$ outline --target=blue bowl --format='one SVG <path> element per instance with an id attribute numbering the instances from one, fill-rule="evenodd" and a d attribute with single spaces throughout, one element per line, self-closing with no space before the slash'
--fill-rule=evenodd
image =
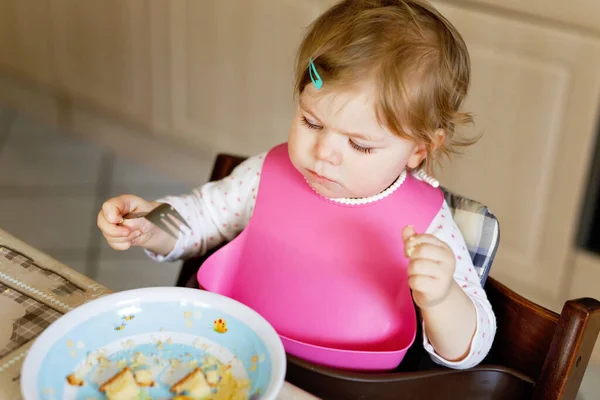
<path id="1" fill-rule="evenodd" d="M 275 399 L 283 386 L 286 369 L 285 353 L 281 340 L 271 325 L 257 313 L 241 303 L 220 295 L 195 289 L 167 287 L 138 289 L 111 294 L 82 305 L 58 319 L 37 338 L 24 361 L 21 377 L 21 390 L 25 400 L 75 400 L 99 397 L 99 385 L 123 367 L 141 356 L 151 365 L 156 377 L 156 385 L 144 389 L 152 398 L 171 398 L 169 387 L 192 370 L 195 362 L 202 361 L 208 354 L 224 365 L 230 364 L 234 378 L 250 380 L 249 399 Z M 83 387 L 67 383 L 67 377 L 75 372 L 84 379 Z"/>

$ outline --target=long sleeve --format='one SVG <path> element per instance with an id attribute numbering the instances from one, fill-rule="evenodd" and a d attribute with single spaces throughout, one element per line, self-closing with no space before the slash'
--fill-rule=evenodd
<path id="1" fill-rule="evenodd" d="M 170 196 L 157 200 L 172 205 L 191 227 L 191 233 L 186 229 L 181 232 L 173 250 L 168 255 L 158 255 L 148 251 L 147 254 L 156 261 L 174 261 L 204 254 L 209 250 L 236 237 L 248 224 L 255 204 L 259 181 L 265 155 L 264 153 L 246 160 L 232 171 L 229 176 L 218 181 L 206 183 L 189 194 L 181 196 Z"/>
<path id="2" fill-rule="evenodd" d="M 496 319 L 490 303 L 481 285 L 479 277 L 474 267 L 463 237 L 456 223 L 453 219 L 451 211 L 446 201 L 428 228 L 427 233 L 432 234 L 449 245 L 456 257 L 456 265 L 454 278 L 473 303 L 475 307 L 477 316 L 477 324 L 476 331 L 473 337 L 468 355 L 463 360 L 456 362 L 445 360 L 437 354 L 427 337 L 425 329 L 423 329 L 423 346 L 430 355 L 433 361 L 441 365 L 456 369 L 464 369 L 474 367 L 482 361 L 490 350 L 496 330 Z"/>

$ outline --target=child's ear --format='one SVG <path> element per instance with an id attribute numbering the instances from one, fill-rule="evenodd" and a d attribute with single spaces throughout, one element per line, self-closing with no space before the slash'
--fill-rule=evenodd
<path id="1" fill-rule="evenodd" d="M 416 146 L 410 158 L 408 159 L 407 166 L 412 169 L 415 169 L 419 167 L 428 154 L 426 145 L 422 143 Z M 443 143 L 446 137 L 446 132 L 442 129 L 438 129 L 435 133 L 435 137 L 433 141 L 432 151 L 433 151 L 440 147 Z"/>
<path id="2" fill-rule="evenodd" d="M 425 144 L 419 144 L 415 146 L 412 154 L 409 158 L 407 162 L 407 167 L 411 169 L 415 169 L 419 167 L 424 159 L 427 157 L 427 148 Z"/>

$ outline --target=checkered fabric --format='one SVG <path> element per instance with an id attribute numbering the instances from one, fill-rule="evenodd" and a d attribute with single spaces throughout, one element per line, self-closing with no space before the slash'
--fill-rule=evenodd
<path id="1" fill-rule="evenodd" d="M 46 277 L 51 280 L 56 282 L 57 284 L 52 290 L 53 293 L 59 295 L 68 295 L 76 292 L 83 293 L 84 289 L 79 287 L 55 272 L 41 267 L 28 257 L 22 254 L 4 246 L 0 246 L 0 255 L 8 259 L 16 262 L 24 268 L 29 271 L 44 275 Z"/>
<path id="2" fill-rule="evenodd" d="M 12 333 L 9 341 L 4 343 L 0 343 L 0 358 L 1 358 L 40 335 L 49 325 L 61 316 L 62 314 L 50 307 L 4 285 L 0 284 L 0 295 L 14 303 L 15 310 L 15 315 L 24 315 L 13 320 L 12 323 Z M 12 313 L 10 305 L 2 309 L 2 314 L 9 319 Z M 6 304 L 3 300 L 2 304 Z"/>
<path id="3" fill-rule="evenodd" d="M 500 235 L 498 219 L 490 212 L 486 206 L 478 202 L 453 193 L 446 188 L 442 188 L 446 200 L 453 214 L 453 217 L 463 235 L 471 256 L 473 263 L 480 278 L 482 286 L 484 285 L 488 275 L 498 248 Z"/>

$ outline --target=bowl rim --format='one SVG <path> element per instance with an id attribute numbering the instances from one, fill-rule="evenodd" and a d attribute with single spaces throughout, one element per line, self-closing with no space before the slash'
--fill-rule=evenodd
<path id="1" fill-rule="evenodd" d="M 143 303 L 170 301 L 186 301 L 215 308 L 220 308 L 252 329 L 263 341 L 271 360 L 271 375 L 267 388 L 261 395 L 261 399 L 268 400 L 274 400 L 283 387 L 287 367 L 285 350 L 281 339 L 271 324 L 263 317 L 255 311 L 242 303 L 228 297 L 215 293 L 192 288 L 174 287 L 145 287 L 112 293 L 92 300 L 79 306 L 64 314 L 46 328 L 34 341 L 27 353 L 21 368 L 20 387 L 24 400 L 41 400 L 37 388 L 37 380 L 39 370 L 46 354 L 53 345 L 68 331 L 82 322 L 96 315 L 114 308 L 124 306 L 127 302 L 139 301 Z"/>

